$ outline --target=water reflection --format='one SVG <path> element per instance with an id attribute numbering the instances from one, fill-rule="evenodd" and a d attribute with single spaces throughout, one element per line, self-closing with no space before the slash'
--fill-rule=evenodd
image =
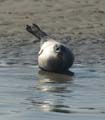
<path id="1" fill-rule="evenodd" d="M 43 77 L 41 78 L 43 78 L 43 82 L 47 77 L 51 83 L 51 81 L 54 82 L 66 82 L 74 80 L 73 79 L 73 73 L 70 71 L 67 72 L 63 74 L 55 73 L 45 71 L 39 70 L 39 78 Z"/>
<path id="2" fill-rule="evenodd" d="M 14 116 L 16 114 L 20 115 L 24 114 L 23 120 L 28 114 L 26 113 L 28 113 L 32 114 L 29 116 L 36 118 L 36 116 L 39 116 L 45 113 L 42 112 L 50 112 L 48 119 L 51 115 L 57 115 L 55 114 L 50 114 L 53 112 L 66 113 L 70 114 L 72 113 L 84 115 L 85 114 L 91 115 L 95 115 L 99 114 L 100 115 L 105 114 L 105 67 L 93 68 L 78 66 L 78 65 L 72 68 L 72 71 L 76 72 L 75 73 L 75 77 L 67 74 L 58 74 L 41 71 L 40 72 L 37 66 L 11 66 L 7 65 L 5 66 L 1 66 L 0 71 L 0 115 L 10 115 L 10 114 Z M 65 114 L 61 114 L 62 117 L 64 115 L 64 120 L 65 118 Z"/>
<path id="3" fill-rule="evenodd" d="M 67 92 L 67 86 L 71 84 L 73 80 L 73 77 L 69 75 L 61 74 L 47 72 L 43 71 L 39 71 L 39 77 L 38 84 L 38 88 L 42 91 L 56 92 L 57 93 Z"/>
<path id="4" fill-rule="evenodd" d="M 65 98 L 70 97 L 70 93 L 72 93 L 73 76 L 68 75 L 64 74 L 61 74 L 51 73 L 43 71 L 39 71 L 39 80 L 38 80 L 36 85 L 35 86 L 35 91 L 36 89 L 39 93 L 40 94 L 31 99 L 32 104 L 36 107 L 37 105 L 37 108 L 43 111 L 51 111 L 56 112 L 71 113 L 70 109 L 68 105 L 66 105 Z"/>

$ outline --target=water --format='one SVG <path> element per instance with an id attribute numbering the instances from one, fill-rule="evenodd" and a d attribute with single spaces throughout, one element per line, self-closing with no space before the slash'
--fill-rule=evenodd
<path id="1" fill-rule="evenodd" d="M 105 118 L 105 68 L 101 66 L 99 67 L 90 67 L 79 65 L 75 65 L 71 70 L 76 74 L 73 76 L 56 74 L 39 71 L 38 67 L 36 66 L 25 66 L 2 65 L 0 68 L 0 120 L 53 120 L 55 119 L 66 120 L 70 119 L 75 120 L 104 120 Z"/>

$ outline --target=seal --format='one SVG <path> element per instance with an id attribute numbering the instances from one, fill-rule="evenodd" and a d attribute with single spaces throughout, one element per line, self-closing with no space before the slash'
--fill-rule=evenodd
<path id="1" fill-rule="evenodd" d="M 58 42 L 55 40 L 49 37 L 48 34 L 41 30 L 39 26 L 35 24 L 30 25 L 26 25 L 26 30 L 30 33 L 32 34 L 39 39 L 40 43 L 40 48 L 38 56 L 38 65 L 40 69 L 46 71 L 59 73 L 64 72 L 69 70 L 69 69 L 73 64 L 74 60 L 74 56 L 72 52 L 65 44 Z"/>

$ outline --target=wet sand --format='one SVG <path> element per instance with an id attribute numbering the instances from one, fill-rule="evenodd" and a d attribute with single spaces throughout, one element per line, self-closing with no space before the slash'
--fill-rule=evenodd
<path id="1" fill-rule="evenodd" d="M 27 24 L 36 23 L 40 25 L 48 34 L 55 38 L 60 40 L 71 47 L 76 57 L 75 58 L 75 63 L 88 64 L 105 64 L 105 30 L 105 1 L 103 0 L 100 1 L 98 0 L 46 0 L 40 1 L 42 0 L 0 0 L 0 61 L 1 63 L 5 61 L 6 62 L 12 64 L 16 63 L 27 64 L 37 64 L 37 53 L 39 49 L 39 43 L 35 43 L 36 38 L 35 38 L 31 35 L 25 31 L 25 25 Z"/>

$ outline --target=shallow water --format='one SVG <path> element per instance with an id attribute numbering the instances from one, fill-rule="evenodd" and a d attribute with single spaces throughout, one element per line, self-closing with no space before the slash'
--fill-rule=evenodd
<path id="1" fill-rule="evenodd" d="M 85 66 L 80 65 L 76 64 L 71 70 L 76 74 L 73 76 L 57 74 L 39 71 L 38 67 L 36 66 L 16 66 L 4 65 L 0 67 L 0 119 L 7 120 L 36 120 L 50 120 L 57 119 L 66 120 L 70 119 L 74 120 L 104 120 L 105 118 L 105 68 L 101 66 L 99 67 L 92 67 L 92 68 Z"/>

